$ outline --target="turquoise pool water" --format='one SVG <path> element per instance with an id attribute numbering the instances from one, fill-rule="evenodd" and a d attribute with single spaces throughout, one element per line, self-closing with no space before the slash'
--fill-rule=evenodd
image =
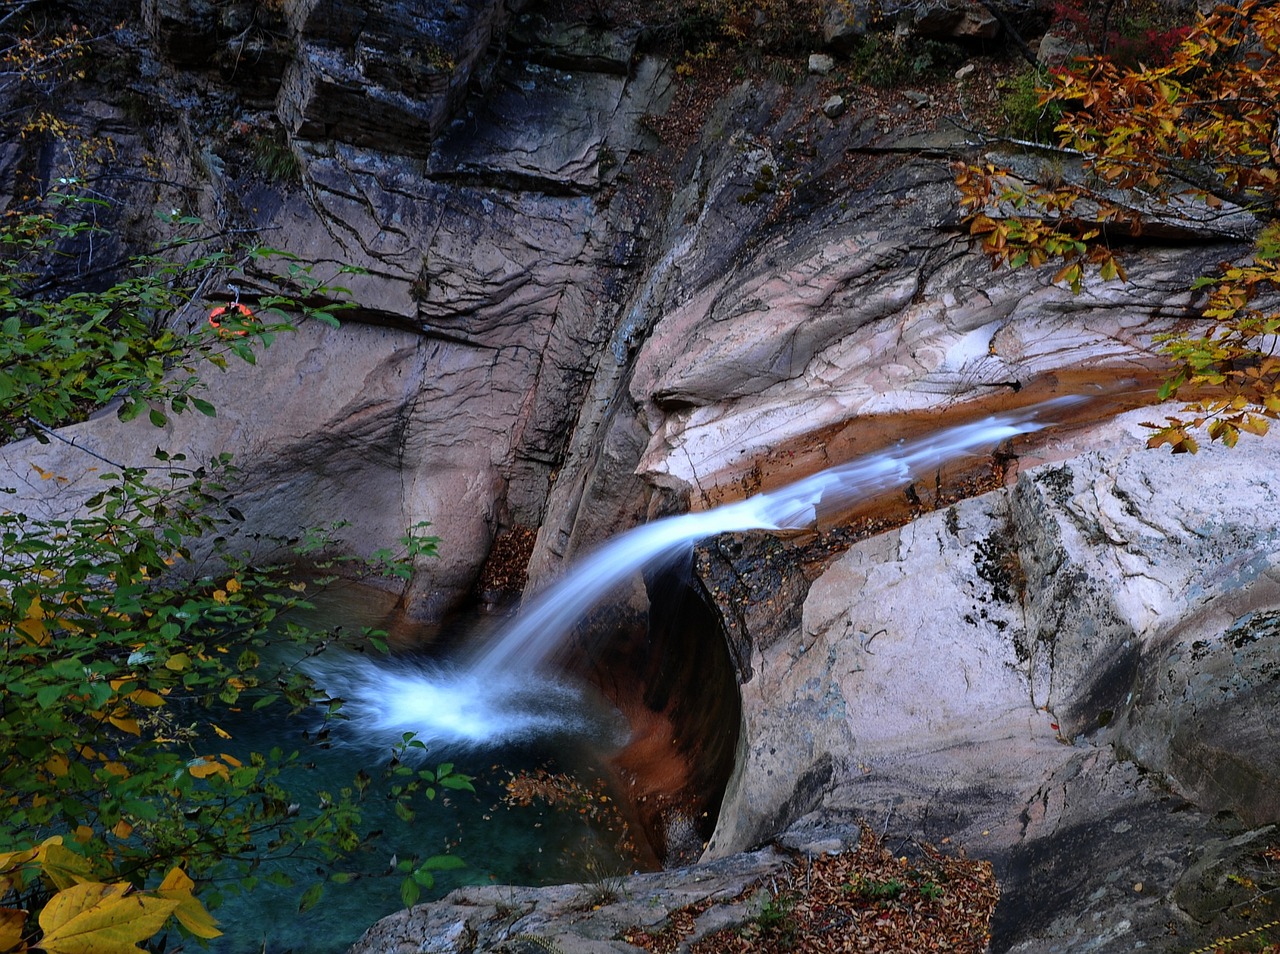
<path id="1" fill-rule="evenodd" d="M 619 829 L 612 819 L 602 821 L 537 800 L 526 806 L 508 804 L 507 782 L 522 773 L 570 776 L 586 789 L 607 787 L 606 761 L 612 745 L 621 741 L 619 720 L 612 713 L 598 708 L 569 720 L 533 718 L 531 730 L 493 741 L 428 739 L 425 767 L 448 761 L 473 778 L 475 792 L 440 790 L 434 802 L 418 799 L 414 821 L 407 823 L 396 814 L 380 771 L 391 753 L 386 736 L 340 729 L 324 746 L 307 740 L 321 724 L 317 712 L 288 717 L 279 705 L 256 713 L 249 709 L 221 714 L 218 723 L 232 738 L 218 741 L 218 750 L 240 757 L 277 747 L 302 753 L 298 763 L 280 781 L 305 812 L 318 801 L 317 793 L 351 786 L 355 773 L 362 769 L 374 779 L 362 799 L 362 831 L 381 833 L 373 845 L 334 865 L 301 859 L 265 863 L 256 873 L 258 881 L 249 892 L 226 891 L 214 911 L 224 935 L 208 944 L 213 954 L 338 954 L 378 919 L 400 909 L 403 872 L 392 873 L 396 861 L 448 853 L 461 859 L 467 867 L 438 873 L 434 887 L 422 890 L 421 900 L 434 899 L 463 884 L 494 883 L 529 885 L 589 881 L 628 870 L 632 861 L 618 851 Z M 319 675 L 331 677 L 358 663 L 369 680 L 367 657 L 338 654 L 329 657 Z M 409 653 L 392 662 L 388 673 L 432 672 L 433 661 Z M 303 914 L 298 907 L 305 889 L 318 882 L 325 882 L 321 901 Z M 360 706 L 378 706 L 377 698 L 367 693 Z M 596 705 L 584 690 L 579 701 L 588 708 Z M 198 942 L 188 941 L 186 950 L 199 950 Z"/>

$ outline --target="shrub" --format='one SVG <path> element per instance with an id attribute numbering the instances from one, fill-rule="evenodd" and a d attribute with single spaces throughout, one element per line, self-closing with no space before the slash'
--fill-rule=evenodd
<path id="1" fill-rule="evenodd" d="M 226 753 L 214 713 L 219 706 L 304 708 L 314 704 L 311 684 L 295 666 L 267 664 L 268 648 L 292 641 L 298 657 L 316 651 L 317 636 L 285 619 L 304 604 L 304 588 L 281 567 L 262 567 L 218 548 L 215 534 L 239 517 L 228 492 L 229 458 L 196 462 L 158 448 L 151 467 L 119 467 L 100 457 L 102 487 L 81 515 L 45 520 L 11 508 L 0 509 L 0 794 L 0 951 L 132 950 L 175 918 L 182 931 L 206 939 L 219 931 L 195 892 L 211 880 L 248 883 L 264 856 L 331 860 L 359 845 L 360 795 L 368 781 L 299 803 L 280 784 L 281 772 L 301 756 L 277 750 L 239 758 Z M 306 308 L 280 295 L 257 302 L 258 321 L 235 336 L 174 331 L 163 319 L 168 310 L 190 299 L 199 277 L 225 263 L 221 252 L 180 264 L 160 255 L 129 262 L 128 276 L 100 291 L 63 293 L 42 286 L 36 263 L 85 229 L 45 213 L 9 216 L 0 222 L 5 268 L 0 281 L 0 391 L 0 435 L 58 439 L 56 427 L 114 399 L 124 419 L 146 412 L 156 425 L 191 408 L 211 416 L 216 410 L 198 396 L 197 365 L 253 355 L 288 326 L 289 311 L 333 322 L 336 304 Z M 397 764 L 401 799 L 435 795 L 434 786 L 470 787 L 449 765 L 428 773 Z M 292 262 L 290 279 L 315 302 L 343 294 Z M 403 871 L 415 889 L 458 860 L 436 857 Z M 417 528 L 401 542 L 412 556 L 434 553 L 435 541 Z M 208 550 L 213 536 L 212 555 L 190 564 L 198 541 Z M 304 904 L 315 904 L 321 884 L 304 894 Z"/>
<path id="2" fill-rule="evenodd" d="M 1049 77 L 1045 71 L 1029 67 L 1001 81 L 996 85 L 1000 95 L 1000 108 L 1006 122 L 1006 132 L 1015 138 L 1050 144 L 1054 138 L 1054 128 L 1061 121 L 1061 107 L 1056 102 L 1042 102 L 1040 91 L 1049 86 Z"/>

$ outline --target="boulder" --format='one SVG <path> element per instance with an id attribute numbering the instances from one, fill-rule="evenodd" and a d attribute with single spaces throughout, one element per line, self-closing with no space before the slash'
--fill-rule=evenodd
<path id="1" fill-rule="evenodd" d="M 856 47 L 861 37 L 874 29 L 895 26 L 918 35 L 943 39 L 986 40 L 995 38 L 1000 33 L 1000 23 L 984 4 L 971 0 L 848 0 L 834 0 L 825 5 L 822 21 L 822 36 L 827 47 L 838 52 L 848 52 Z"/>

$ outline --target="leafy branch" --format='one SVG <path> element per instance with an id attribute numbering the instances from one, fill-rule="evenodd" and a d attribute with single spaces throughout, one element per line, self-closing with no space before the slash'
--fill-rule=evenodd
<path id="1" fill-rule="evenodd" d="M 1162 67 L 1124 67 L 1101 55 L 1052 74 L 1050 87 L 1040 91 L 1040 103 L 1060 107 L 1059 146 L 1084 157 L 1084 171 L 1101 189 L 1070 183 L 1031 186 L 996 165 L 958 165 L 955 175 L 970 232 L 996 265 L 1039 267 L 1055 259 L 1061 264 L 1052 279 L 1080 292 L 1086 273 L 1093 270 L 1104 280 L 1127 279 L 1111 240 L 1139 236 L 1146 226 L 1143 212 L 1109 197 L 1129 195 L 1195 227 L 1220 214 L 1251 215 L 1255 221 L 1252 254 L 1192 283 L 1192 290 L 1208 291 L 1200 310 L 1207 323 L 1200 332 L 1162 336 L 1158 343 L 1172 366 L 1160 398 L 1184 400 L 1181 413 L 1151 425 L 1150 447 L 1168 445 L 1176 454 L 1198 450 L 1193 432 L 1204 428 L 1211 439 L 1233 446 L 1241 433 L 1263 434 L 1280 412 L 1280 364 L 1274 351 L 1280 321 L 1273 302 L 1280 289 L 1280 12 L 1280 7 L 1252 0 L 1219 7 L 1193 27 Z"/>

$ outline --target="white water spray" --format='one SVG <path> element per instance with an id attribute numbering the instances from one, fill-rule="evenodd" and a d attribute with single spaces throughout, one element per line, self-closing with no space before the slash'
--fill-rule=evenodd
<path id="1" fill-rule="evenodd" d="M 469 669 L 427 660 L 387 660 L 346 654 L 318 658 L 307 665 L 310 676 L 332 697 L 343 699 L 343 720 L 333 726 L 334 742 L 389 752 L 400 744 L 408 732 L 431 749 L 441 745 L 453 749 L 523 743 L 551 736 L 573 736 L 625 743 L 626 729 L 615 715 L 606 711 L 582 688 L 555 676 L 515 672 L 481 674 Z"/>
<path id="2" fill-rule="evenodd" d="M 777 490 L 707 511 L 662 519 L 621 534 L 574 564 L 561 579 L 534 598 L 466 666 L 458 667 L 377 663 L 362 657 L 314 672 L 319 684 L 348 703 L 343 709 L 355 737 L 386 744 L 411 731 L 424 741 L 468 745 L 493 745 L 555 733 L 585 732 L 600 735 L 601 723 L 585 716 L 582 692 L 539 670 L 552 658 L 578 620 L 633 573 L 688 550 L 698 541 L 720 533 L 753 530 L 795 530 L 812 526 L 821 515 L 837 512 L 873 493 L 899 488 L 959 456 L 992 448 L 1006 440 L 1048 426 L 1040 417 L 1045 411 L 1084 400 L 1068 397 L 948 429 L 926 439 L 902 444 L 820 472 Z"/>

